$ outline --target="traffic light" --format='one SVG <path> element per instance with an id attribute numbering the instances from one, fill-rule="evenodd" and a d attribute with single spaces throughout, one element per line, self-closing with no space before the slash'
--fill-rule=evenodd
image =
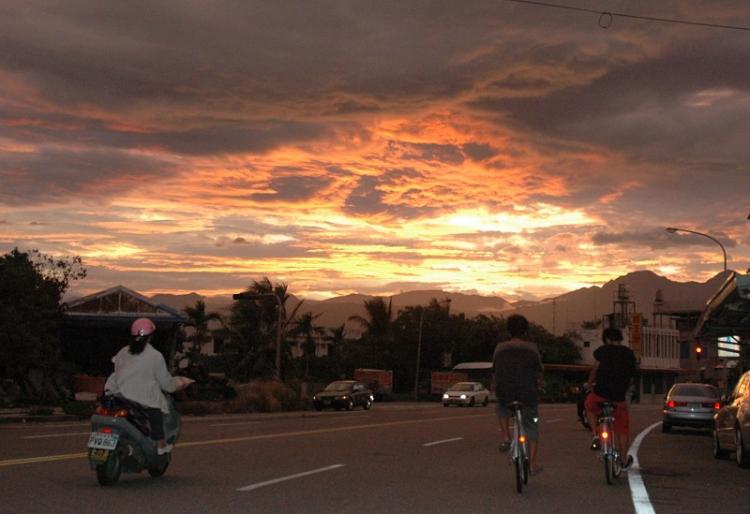
<path id="1" fill-rule="evenodd" d="M 700 344 L 696 344 L 695 349 L 696 360 L 700 360 L 703 354 L 703 348 Z"/>

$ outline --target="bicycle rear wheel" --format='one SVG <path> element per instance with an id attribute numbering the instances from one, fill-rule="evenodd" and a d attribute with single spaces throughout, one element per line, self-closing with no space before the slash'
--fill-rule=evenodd
<path id="1" fill-rule="evenodd" d="M 528 457 L 524 454 L 523 461 L 523 481 L 524 485 L 528 483 L 529 472 L 530 468 L 529 461 Z"/>
<path id="2" fill-rule="evenodd" d="M 516 483 L 516 489 L 518 493 L 522 492 L 524 481 L 524 472 L 523 468 L 524 466 L 522 458 L 514 458 L 514 462 Z"/>
<path id="3" fill-rule="evenodd" d="M 614 467 L 615 465 L 614 460 L 614 456 L 611 454 L 605 454 L 604 457 L 605 478 L 608 485 L 612 485 L 614 478 Z"/>

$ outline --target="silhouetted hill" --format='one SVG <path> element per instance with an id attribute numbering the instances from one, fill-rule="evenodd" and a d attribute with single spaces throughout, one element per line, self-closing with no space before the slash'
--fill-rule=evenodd
<path id="1" fill-rule="evenodd" d="M 722 272 L 706 282 L 675 282 L 649 271 L 636 271 L 610 281 L 603 285 L 579 289 L 562 295 L 537 302 L 521 301 L 513 304 L 498 296 L 486 296 L 431 290 L 411 291 L 392 296 L 394 317 L 403 307 L 429 304 L 432 299 L 440 301 L 450 298 L 450 313 L 462 313 L 471 318 L 480 314 L 506 316 L 514 312 L 524 314 L 531 321 L 559 334 L 579 327 L 581 322 L 601 319 L 605 315 L 612 312 L 619 285 L 625 284 L 636 307 L 647 319 L 652 319 L 653 305 L 657 289 L 662 291 L 664 301 L 673 308 L 700 310 L 725 280 L 726 274 Z M 356 336 L 362 330 L 358 323 L 348 320 L 353 316 L 365 316 L 364 302 L 375 297 L 370 295 L 351 294 L 324 300 L 304 300 L 299 313 L 310 312 L 321 315 L 317 320 L 318 325 L 332 328 L 346 324 L 348 336 Z M 163 294 L 152 297 L 153 301 L 181 310 L 201 299 L 206 302 L 207 311 L 227 314 L 233 301 L 230 297 L 215 296 L 203 298 L 194 292 L 186 295 Z M 292 295 L 287 307 L 290 312 L 300 300 Z"/>

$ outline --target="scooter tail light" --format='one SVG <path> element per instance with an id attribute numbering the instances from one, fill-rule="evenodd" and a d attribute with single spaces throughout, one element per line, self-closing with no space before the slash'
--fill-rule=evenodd
<path id="1" fill-rule="evenodd" d="M 121 417 L 123 418 L 128 416 L 130 414 L 129 413 L 128 409 L 118 409 L 118 410 L 114 412 L 114 417 Z"/>
<path id="2" fill-rule="evenodd" d="M 519 436 L 519 442 L 523 444 L 524 443 L 526 442 L 526 437 L 524 436 Z"/>
<path id="3" fill-rule="evenodd" d="M 609 437 L 609 432 L 605 431 L 602 431 L 601 435 L 602 439 L 608 439 Z"/>

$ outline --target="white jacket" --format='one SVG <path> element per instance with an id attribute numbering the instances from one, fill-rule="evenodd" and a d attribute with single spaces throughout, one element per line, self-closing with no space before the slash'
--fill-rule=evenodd
<path id="1" fill-rule="evenodd" d="M 169 412 L 168 402 L 162 391 L 171 392 L 176 391 L 176 386 L 167 368 L 162 354 L 147 343 L 140 354 L 134 355 L 129 352 L 129 345 L 123 348 L 111 359 L 116 368 L 105 384 L 105 390 L 114 393 L 118 393 L 131 400 L 152 408 L 158 408 L 165 414 Z"/>

